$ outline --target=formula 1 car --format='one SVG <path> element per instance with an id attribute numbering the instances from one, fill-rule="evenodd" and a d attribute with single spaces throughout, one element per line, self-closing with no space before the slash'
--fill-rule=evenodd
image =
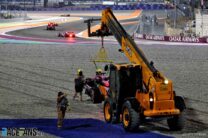
<path id="1" fill-rule="evenodd" d="M 95 103 L 100 103 L 106 99 L 108 97 L 109 93 L 109 80 L 106 78 L 87 78 L 85 81 L 85 94 L 86 94 L 90 97 L 92 102 Z"/>
<path id="2" fill-rule="evenodd" d="M 55 24 L 51 22 L 49 23 L 48 24 L 46 29 L 49 30 L 55 30 L 55 26 L 59 25 L 57 24 Z"/>
<path id="3" fill-rule="evenodd" d="M 87 78 L 85 81 L 86 85 L 85 83 L 85 94 L 89 96 L 90 97 L 92 102 L 95 103 L 100 103 L 104 100 L 102 95 L 101 94 L 101 93 L 94 79 L 90 78 Z"/>
<path id="4" fill-rule="evenodd" d="M 65 37 L 74 38 L 75 37 L 75 33 L 73 32 L 65 32 L 61 33 L 61 31 L 58 35 L 58 37 Z"/>
<path id="5" fill-rule="evenodd" d="M 68 14 L 63 14 L 65 15 L 61 15 L 61 17 L 70 17 L 72 15 Z"/>

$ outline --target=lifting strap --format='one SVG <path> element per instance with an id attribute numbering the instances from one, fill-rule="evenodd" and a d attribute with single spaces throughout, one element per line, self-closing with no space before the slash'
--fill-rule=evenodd
<path id="1" fill-rule="evenodd" d="M 96 67 L 96 62 L 108 63 L 112 63 L 112 60 L 109 59 L 108 56 L 106 49 L 104 48 L 103 41 L 103 37 L 101 37 L 102 45 L 95 57 L 92 59 L 92 63 L 93 61 Z"/>

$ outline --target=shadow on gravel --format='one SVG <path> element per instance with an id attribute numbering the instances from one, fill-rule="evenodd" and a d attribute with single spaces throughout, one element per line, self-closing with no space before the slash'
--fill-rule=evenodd
<path id="1" fill-rule="evenodd" d="M 205 123 L 208 121 L 206 121 L 208 114 L 208 112 L 200 110 L 201 109 L 196 109 L 192 108 L 193 101 L 194 102 L 196 103 L 194 104 L 200 103 L 208 105 L 208 102 L 204 102 L 199 100 L 189 99 L 190 98 L 185 98 L 186 105 L 188 105 L 188 106 L 185 113 L 186 123 L 187 125 L 185 127 L 185 131 L 189 133 L 189 132 L 192 133 L 196 133 L 201 131 L 208 130 L 208 124 Z M 205 121 L 202 120 L 206 119 L 205 120 Z"/>
<path id="2" fill-rule="evenodd" d="M 195 110 L 187 109 L 186 108 L 185 115 L 185 125 L 183 130 L 181 131 L 171 131 L 168 126 L 167 123 L 166 119 L 158 121 L 153 122 L 148 122 L 144 123 L 143 130 L 154 131 L 158 131 L 165 134 L 173 134 L 171 135 L 177 134 L 181 134 L 198 133 L 208 130 L 208 125 L 204 123 L 203 122 L 203 121 L 199 119 L 197 114 Z"/>
<path id="3" fill-rule="evenodd" d="M 56 125 L 57 121 L 56 119 L 0 119 L 0 128 L 4 127 L 13 128 L 36 128 L 41 131 L 53 135 L 60 137 L 81 138 L 118 138 L 123 137 L 121 138 L 126 138 L 149 137 L 158 137 L 162 138 L 163 136 L 164 138 L 168 137 L 157 133 L 147 131 L 143 131 L 143 130 L 136 133 L 131 133 L 125 132 L 122 126 L 117 124 L 117 125 L 108 124 L 102 121 L 94 119 L 68 119 L 64 120 L 64 127 L 61 129 L 57 129 Z"/>

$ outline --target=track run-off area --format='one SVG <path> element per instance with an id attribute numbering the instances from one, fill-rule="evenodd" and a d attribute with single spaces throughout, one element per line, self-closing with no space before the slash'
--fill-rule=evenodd
<path id="1" fill-rule="evenodd" d="M 184 96 L 186 101 L 187 109 L 185 115 L 186 119 L 186 125 L 183 131 L 170 131 L 165 120 L 157 120 L 148 122 L 141 126 L 141 131 L 134 133 L 129 133 L 125 132 L 120 124 L 116 125 L 106 124 L 104 121 L 102 104 L 92 104 L 89 97 L 84 94 L 84 101 L 72 100 L 74 92 L 74 80 L 77 69 L 82 68 L 86 77 L 94 77 L 96 69 L 91 59 L 96 55 L 101 46 L 101 41 L 99 38 L 87 39 L 86 34 L 87 25 L 83 22 L 87 18 L 100 18 L 101 11 L 86 13 L 74 12 L 70 13 L 71 17 L 59 17 L 64 13 L 40 13 L 27 13 L 33 20 L 4 23 L 0 23 L 0 121 L 0 128 L 7 127 L 14 127 L 37 128 L 42 131 L 44 136 L 51 137 L 113 137 L 111 138 L 120 137 L 208 137 L 208 101 L 208 84 L 207 80 L 208 76 L 208 46 L 204 44 L 165 43 L 135 39 L 136 43 L 144 52 L 148 59 L 154 61 L 155 67 L 167 77 L 172 80 L 174 89 L 178 95 Z M 60 130 L 56 128 L 56 120 L 57 116 L 56 107 L 56 97 L 58 91 L 63 91 L 69 93 L 68 98 L 72 107 L 71 111 L 66 113 L 66 119 L 64 123 L 64 128 Z M 138 17 L 141 11 L 127 11 L 115 12 L 116 16 L 129 34 L 133 34 L 138 24 Z M 115 62 L 129 62 L 125 56 L 118 52 L 120 46 L 113 37 L 105 38 L 104 46 L 108 53 L 109 58 Z M 58 38 L 57 33 L 65 31 L 73 31 L 79 36 L 73 39 L 62 38 Z M 59 22 L 59 25 L 55 31 L 50 31 L 46 30 L 46 26 L 49 21 Z M 94 22 L 92 27 L 96 29 L 99 22 Z"/>

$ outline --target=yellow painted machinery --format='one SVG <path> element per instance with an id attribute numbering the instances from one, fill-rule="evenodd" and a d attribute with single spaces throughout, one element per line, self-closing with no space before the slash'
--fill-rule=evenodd
<path id="1" fill-rule="evenodd" d="M 160 72 L 154 67 L 153 62 L 149 62 L 143 52 L 136 44 L 132 38 L 124 29 L 120 24 L 114 15 L 111 9 L 108 8 L 102 11 L 101 23 L 101 27 L 95 32 L 89 32 L 89 36 L 98 36 L 102 37 L 113 35 L 119 43 L 121 47 L 119 50 L 122 53 L 129 59 L 130 63 L 114 64 L 107 65 L 104 69 L 110 71 L 109 81 L 110 85 L 109 90 L 110 95 L 105 99 L 104 106 L 104 113 L 105 121 L 109 123 L 118 122 L 122 122 L 124 128 L 128 131 L 133 131 L 139 128 L 140 125 L 148 118 L 166 118 L 168 125 L 171 130 L 181 130 L 184 126 L 184 121 L 183 112 L 186 107 L 183 97 L 177 96 L 173 89 L 172 81 L 168 79 Z"/>

